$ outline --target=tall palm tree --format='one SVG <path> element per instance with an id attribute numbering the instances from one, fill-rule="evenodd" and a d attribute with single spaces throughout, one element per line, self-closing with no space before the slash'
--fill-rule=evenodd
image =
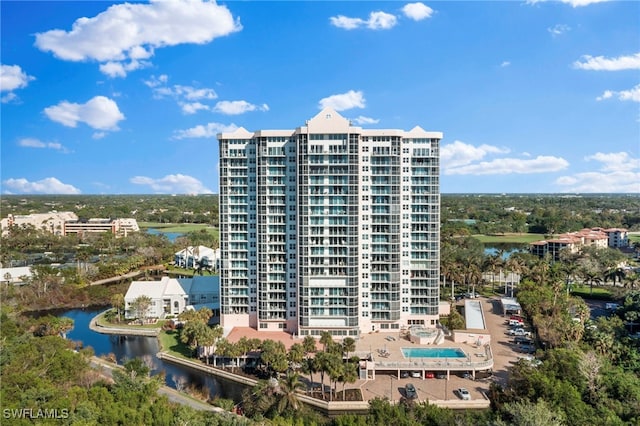
<path id="1" fill-rule="evenodd" d="M 355 351 L 356 345 L 355 339 L 354 339 L 350 337 L 346 337 L 343 341 L 342 344 L 343 350 L 346 354 L 346 358 L 349 359 L 349 353 Z"/>
<path id="2" fill-rule="evenodd" d="M 343 389 L 342 388 L 343 396 L 343 401 L 346 400 L 346 394 L 345 387 L 347 383 L 354 383 L 359 379 L 358 372 L 358 364 L 354 363 L 348 363 L 344 365 L 344 369 L 342 377 Z"/>
<path id="3" fill-rule="evenodd" d="M 304 384 L 302 382 L 298 373 L 292 372 L 288 372 L 286 376 L 279 381 L 279 390 L 277 393 L 277 398 L 279 398 L 277 405 L 277 409 L 280 414 L 297 411 L 302 407 L 298 395 L 298 391 L 304 388 Z"/>
<path id="4" fill-rule="evenodd" d="M 331 333 L 327 331 L 322 331 L 320 339 L 320 343 L 323 344 L 323 351 L 327 352 L 327 348 L 332 342 L 333 344 L 333 339 Z"/>

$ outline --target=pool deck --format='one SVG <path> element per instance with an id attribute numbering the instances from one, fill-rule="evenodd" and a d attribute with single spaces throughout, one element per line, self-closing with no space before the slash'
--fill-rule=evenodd
<path id="1" fill-rule="evenodd" d="M 387 333 L 375 333 L 363 334 L 356 344 L 356 352 L 361 356 L 370 352 L 374 363 L 375 374 L 383 372 L 400 374 L 400 371 L 419 371 L 423 373 L 427 371 L 435 372 L 440 371 L 444 372 L 475 371 L 486 370 L 492 368 L 493 362 L 490 347 L 470 345 L 465 343 L 457 343 L 447 338 L 441 345 L 420 345 L 413 343 L 405 337 L 401 337 L 399 332 Z M 461 349 L 467 356 L 463 358 L 441 358 L 419 357 L 406 358 L 402 352 L 401 348 L 454 348 Z"/>

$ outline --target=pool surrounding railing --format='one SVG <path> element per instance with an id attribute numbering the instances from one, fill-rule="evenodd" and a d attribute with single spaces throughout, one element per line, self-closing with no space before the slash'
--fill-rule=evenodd
<path id="1" fill-rule="evenodd" d="M 402 353 L 405 358 L 466 358 L 467 356 L 464 351 L 458 348 L 401 348 Z"/>

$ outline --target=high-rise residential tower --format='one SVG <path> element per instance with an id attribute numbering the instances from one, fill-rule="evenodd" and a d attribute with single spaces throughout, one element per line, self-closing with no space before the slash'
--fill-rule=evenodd
<path id="1" fill-rule="evenodd" d="M 241 325 L 262 331 L 285 331 L 302 336 L 319 336 L 324 330 L 339 338 L 374 331 L 396 331 L 404 326 L 417 325 L 433 326 L 439 318 L 439 245 L 440 237 L 439 148 L 442 132 L 429 132 L 417 127 L 409 131 L 394 129 L 364 129 L 355 125 L 328 107 L 296 130 L 260 130 L 253 133 L 241 128 L 233 132 L 219 134 L 220 164 L 221 323 L 226 330 Z"/>

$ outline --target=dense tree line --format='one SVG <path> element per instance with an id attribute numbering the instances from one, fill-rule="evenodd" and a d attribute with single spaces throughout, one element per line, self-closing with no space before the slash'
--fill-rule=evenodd
<path id="1" fill-rule="evenodd" d="M 77 214 L 79 219 L 100 218 L 134 218 L 141 222 L 176 223 L 205 223 L 218 226 L 218 195 L 199 195 L 195 196 L 185 195 L 37 195 L 2 195 L 1 205 L 4 218 L 8 214 L 20 215 L 34 213 L 46 213 L 53 210 L 62 211 L 71 211 Z"/>
<path id="2" fill-rule="evenodd" d="M 125 363 L 123 370 L 115 369 L 111 379 L 90 366 L 91 349 L 73 351 L 74 344 L 58 335 L 69 324 L 58 324 L 51 318 L 29 319 L 19 317 L 3 306 L 0 321 L 0 329 L 2 336 L 0 343 L 0 376 L 2 384 L 0 403 L 2 408 L 3 424 L 22 425 L 36 424 L 75 425 L 191 425 L 232 426 L 254 424 L 246 418 L 201 411 L 172 403 L 164 396 L 158 396 L 157 389 L 164 381 L 162 376 L 150 376 L 149 367 L 139 359 L 132 359 Z M 59 418 L 44 419 L 44 409 Z M 40 415 L 38 419 L 30 418 Z"/>
<path id="3" fill-rule="evenodd" d="M 586 194 L 580 195 L 558 194 L 441 194 L 442 223 L 450 227 L 466 229 L 473 234 L 483 234 L 517 232 L 525 232 L 549 234 L 573 231 L 588 227 L 621 227 L 633 230 L 640 230 L 640 198 L 636 195 L 614 194 Z M 93 217 L 112 218 L 132 217 L 141 222 L 176 223 L 204 223 L 218 226 L 218 195 L 212 195 L 43 195 L 4 195 L 1 201 L 3 215 L 12 214 L 44 213 L 54 210 L 75 212 L 82 220 Z"/>
<path id="4" fill-rule="evenodd" d="M 599 227 L 607 228 L 618 227 L 636 231 L 640 230 L 640 199 L 637 195 L 595 194 L 572 195 L 550 194 L 546 195 L 538 194 L 506 194 L 502 195 L 492 194 L 442 194 L 441 199 L 441 219 L 444 226 L 474 234 L 497 234 L 515 232 L 522 232 L 552 234 L 576 231 L 584 228 Z"/>

